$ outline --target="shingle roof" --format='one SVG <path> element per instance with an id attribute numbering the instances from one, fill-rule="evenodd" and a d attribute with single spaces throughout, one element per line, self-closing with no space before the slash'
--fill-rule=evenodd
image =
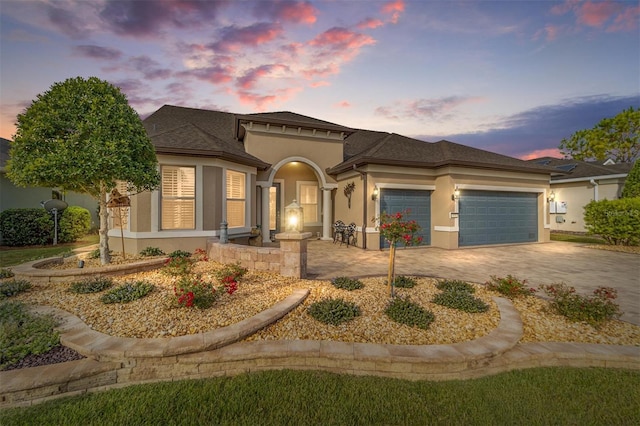
<path id="1" fill-rule="evenodd" d="M 234 138 L 233 134 L 235 118 L 234 114 L 223 112 L 180 107 L 165 105 L 144 120 L 143 124 L 158 154 L 193 155 L 223 158 L 242 164 L 254 166 L 261 170 L 265 170 L 271 165 L 245 152 L 242 142 Z"/>
<path id="2" fill-rule="evenodd" d="M 623 163 L 607 165 L 597 162 L 588 162 L 571 159 L 562 159 L 551 157 L 540 157 L 542 158 L 532 159 L 527 162 L 546 166 L 552 168 L 556 171 L 565 172 L 559 175 L 554 174 L 551 178 L 551 182 L 566 179 L 589 178 L 599 176 L 615 175 L 624 174 L 628 174 L 633 166 L 633 163 Z"/>
<path id="3" fill-rule="evenodd" d="M 346 139 L 345 146 L 345 157 L 347 157 L 347 145 L 349 149 L 349 157 L 342 163 L 330 168 L 327 172 L 333 175 L 349 170 L 354 166 L 361 166 L 367 164 L 394 165 L 430 168 L 453 165 L 532 172 L 546 174 L 551 173 L 548 168 L 510 157 L 444 140 L 434 143 L 422 141 L 396 134 L 366 131 L 358 131 Z M 360 148 L 361 152 L 352 154 Z"/>

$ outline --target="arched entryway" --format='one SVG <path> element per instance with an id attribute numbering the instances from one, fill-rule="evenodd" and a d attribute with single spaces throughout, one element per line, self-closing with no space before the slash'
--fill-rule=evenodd
<path id="1" fill-rule="evenodd" d="M 284 208 L 295 200 L 303 207 L 305 223 L 304 230 L 324 239 L 330 239 L 332 214 L 331 190 L 335 189 L 337 185 L 332 183 L 328 183 L 325 174 L 319 166 L 309 159 L 297 156 L 284 159 L 271 167 L 266 180 L 257 182 L 262 189 L 261 216 L 261 226 L 263 230 L 263 240 L 271 240 L 274 234 L 283 231 Z M 265 232 L 268 227 L 269 232 Z"/>

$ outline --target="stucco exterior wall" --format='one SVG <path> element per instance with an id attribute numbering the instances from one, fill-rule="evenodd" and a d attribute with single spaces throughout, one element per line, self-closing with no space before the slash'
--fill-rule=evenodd
<path id="1" fill-rule="evenodd" d="M 591 201 L 596 199 L 596 192 L 598 200 L 606 199 L 611 200 L 620 198 L 621 193 L 624 183 L 624 178 L 618 179 L 607 179 L 597 180 L 597 188 L 587 179 L 582 181 L 562 183 L 552 183 L 551 188 L 555 194 L 555 200 L 558 204 L 562 202 L 566 203 L 566 213 L 555 214 L 551 214 L 551 230 L 575 232 L 586 232 L 584 220 L 584 207 Z"/>

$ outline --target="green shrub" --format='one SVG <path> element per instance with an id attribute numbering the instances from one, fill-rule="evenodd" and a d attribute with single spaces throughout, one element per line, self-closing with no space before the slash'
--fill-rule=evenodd
<path id="1" fill-rule="evenodd" d="M 410 326 L 414 326 L 423 329 L 428 329 L 429 325 L 436 319 L 433 313 L 423 308 L 419 305 L 411 301 L 409 297 L 396 297 L 388 304 L 385 310 L 385 314 L 390 318 L 396 322 Z"/>
<path id="2" fill-rule="evenodd" d="M 88 209 L 77 206 L 68 206 L 62 213 L 58 222 L 59 227 L 58 238 L 58 242 L 63 243 L 75 242 L 76 241 L 88 233 L 91 227 L 91 215 Z"/>
<path id="3" fill-rule="evenodd" d="M 98 248 L 93 250 L 87 254 L 87 258 L 92 259 L 96 259 L 100 258 L 100 249 Z M 110 252 L 111 254 L 111 251 Z"/>
<path id="4" fill-rule="evenodd" d="M 432 300 L 433 303 L 443 306 L 471 313 L 480 313 L 485 312 L 489 309 L 489 305 L 488 305 L 478 298 L 475 297 L 467 291 L 463 290 L 447 290 L 435 296 Z"/>
<path id="5" fill-rule="evenodd" d="M 313 303 L 307 310 L 308 314 L 312 316 L 315 319 L 326 324 L 334 325 L 338 325 L 353 319 L 361 314 L 360 309 L 355 303 L 349 302 L 342 299 L 333 299 L 329 298 Z"/>
<path id="6" fill-rule="evenodd" d="M 183 250 L 176 250 L 174 251 L 168 255 L 170 259 L 183 258 L 187 258 L 191 257 L 191 253 Z"/>
<path id="7" fill-rule="evenodd" d="M 45 245 L 53 241 L 54 233 L 54 221 L 49 212 L 41 208 L 20 208 L 18 209 L 8 209 L 0 212 L 0 233 L 2 236 L 3 244 L 9 246 Z"/>
<path id="8" fill-rule="evenodd" d="M 52 316 L 39 316 L 29 313 L 23 304 L 12 302 L 0 302 L 0 370 L 19 361 L 30 354 L 43 354 L 59 344 L 59 333 L 54 330 L 57 323 Z"/>
<path id="9" fill-rule="evenodd" d="M 526 287 L 526 280 L 520 280 L 517 278 L 507 274 L 507 278 L 491 276 L 491 280 L 485 283 L 488 289 L 498 292 L 510 298 L 514 298 L 520 296 L 528 296 L 535 293 L 536 289 Z"/>
<path id="10" fill-rule="evenodd" d="M 6 298 L 14 296 L 18 294 L 26 291 L 31 288 L 31 282 L 24 280 L 11 280 L 9 281 L 5 281 L 0 283 L 0 300 Z"/>
<path id="11" fill-rule="evenodd" d="M 220 269 L 215 272 L 215 275 L 218 280 L 222 282 L 226 279 L 231 279 L 237 281 L 241 279 L 248 271 L 248 269 L 240 265 L 241 264 L 237 262 L 232 264 L 226 264 Z"/>
<path id="12" fill-rule="evenodd" d="M 340 289 L 351 291 L 363 288 L 364 286 L 362 282 L 356 279 L 352 279 L 344 276 L 340 277 L 336 277 L 331 281 L 333 286 Z"/>
<path id="13" fill-rule="evenodd" d="M 106 304 L 117 303 L 127 303 L 141 298 L 149 294 L 154 288 L 153 284 L 143 281 L 139 281 L 135 282 L 129 282 L 114 289 L 105 294 L 101 297 L 101 301 Z"/>
<path id="14" fill-rule="evenodd" d="M 160 248 L 154 247 L 147 247 L 142 250 L 141 250 L 139 254 L 144 257 L 161 256 L 165 254 Z"/>
<path id="15" fill-rule="evenodd" d="M 640 197 L 611 200 L 592 201 L 584 207 L 584 214 L 585 226 L 589 234 L 594 234 L 602 236 L 608 244 L 619 245 L 636 245 L 640 244 Z"/>
<path id="16" fill-rule="evenodd" d="M 14 273 L 10 270 L 12 269 L 4 268 L 0 268 L 0 279 L 10 278 L 14 276 Z"/>
<path id="17" fill-rule="evenodd" d="M 450 291 L 461 292 L 466 292 L 470 294 L 475 293 L 475 288 L 470 284 L 464 281 L 458 280 L 441 280 L 436 284 L 436 288 L 446 292 Z"/>
<path id="18" fill-rule="evenodd" d="M 84 294 L 95 293 L 100 292 L 109 288 L 113 286 L 113 279 L 106 277 L 97 277 L 90 279 L 71 283 L 68 290 L 73 293 L 80 294 Z"/>
<path id="19" fill-rule="evenodd" d="M 227 276 L 223 281 L 222 285 L 216 288 L 213 283 L 204 281 L 200 276 L 182 276 L 174 288 L 175 300 L 178 306 L 191 307 L 195 307 L 201 309 L 205 309 L 210 307 L 225 293 L 232 295 L 237 289 L 237 282 L 231 276 Z"/>
<path id="20" fill-rule="evenodd" d="M 625 180 L 624 186 L 622 192 L 622 198 L 633 198 L 640 197 L 640 160 L 636 160 L 631 170 L 627 176 Z"/>
<path id="21" fill-rule="evenodd" d="M 599 287 L 593 291 L 593 295 L 587 296 L 576 294 L 574 287 L 570 287 L 563 283 L 558 283 L 549 285 L 541 285 L 540 287 L 546 294 L 552 298 L 551 305 L 552 309 L 556 312 L 575 322 L 587 322 L 596 328 L 608 320 L 618 318 L 621 314 L 619 307 L 614 301 L 617 297 L 617 291 L 609 287 Z"/>
<path id="22" fill-rule="evenodd" d="M 402 276 L 397 276 L 394 281 L 394 286 L 398 288 L 413 288 L 417 284 L 416 280 L 410 277 L 403 276 L 401 275 Z"/>

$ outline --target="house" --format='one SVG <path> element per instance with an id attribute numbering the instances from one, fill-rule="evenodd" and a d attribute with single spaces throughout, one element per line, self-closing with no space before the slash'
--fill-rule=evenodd
<path id="1" fill-rule="evenodd" d="M 61 199 L 69 205 L 77 206 L 85 208 L 91 213 L 92 228 L 97 228 L 99 223 L 98 214 L 98 201 L 89 195 L 77 193 L 70 191 L 64 191 L 59 188 L 37 187 L 21 188 L 14 185 L 6 176 L 6 164 L 9 157 L 10 141 L 0 137 L 0 212 L 8 209 L 19 208 L 41 208 L 41 202 L 53 199 Z"/>
<path id="2" fill-rule="evenodd" d="M 166 250 L 203 248 L 209 238 L 220 236 L 221 222 L 227 221 L 229 238 L 247 235 L 257 226 L 261 228 L 264 242 L 268 242 L 282 230 L 285 207 L 295 200 L 303 207 L 304 231 L 322 239 L 332 239 L 332 226 L 335 220 L 356 224 L 356 246 L 367 249 L 380 249 L 383 245 L 374 219 L 382 213 L 410 209 L 410 217 L 421 225 L 424 245 L 453 249 L 477 245 L 545 242 L 549 240 L 548 199 L 550 168 L 447 141 L 429 143 L 390 133 L 355 129 L 290 112 L 238 114 L 165 105 L 143 121 L 157 154 L 162 182 L 158 190 L 133 196 L 124 236 L 128 251 L 137 252 L 150 245 Z M 120 239 L 120 229 L 110 231 L 111 239 Z"/>
<path id="3" fill-rule="evenodd" d="M 625 181 L 634 164 L 630 163 L 621 163 L 617 164 L 611 160 L 602 162 L 592 161 L 588 162 L 571 159 L 561 159 L 550 157 L 536 158 L 528 161 L 531 163 L 551 167 L 559 173 L 553 173 L 550 179 L 551 197 L 550 203 L 551 229 L 557 231 L 586 232 L 584 220 L 584 207 L 592 200 L 596 201 L 606 199 L 611 200 L 620 198 Z"/>

